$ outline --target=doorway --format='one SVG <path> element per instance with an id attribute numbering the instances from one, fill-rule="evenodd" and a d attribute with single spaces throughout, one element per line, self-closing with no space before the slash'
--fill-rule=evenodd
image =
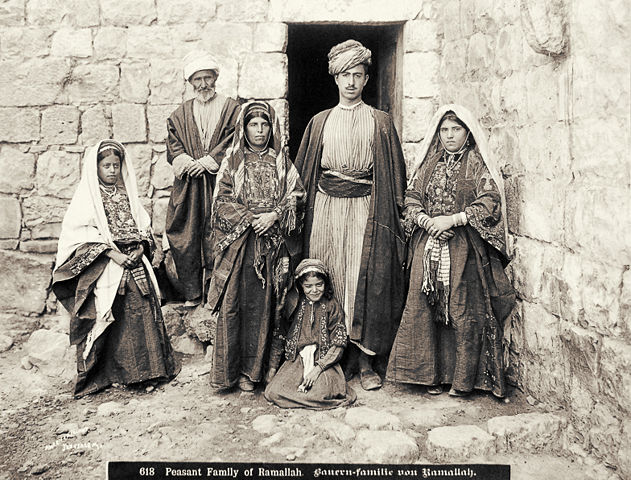
<path id="1" fill-rule="evenodd" d="M 287 48 L 288 64 L 289 142 L 291 158 L 295 158 L 305 129 L 310 119 L 320 111 L 335 106 L 338 102 L 338 90 L 333 78 L 328 72 L 328 60 L 327 55 L 332 46 L 349 39 L 356 39 L 372 51 L 372 64 L 369 70 L 369 80 L 363 92 L 363 100 L 370 105 L 391 114 L 399 134 L 401 133 L 401 107 L 402 93 L 401 82 L 402 36 L 403 24 L 371 25 L 325 24 L 290 24 L 288 28 L 288 44 Z"/>

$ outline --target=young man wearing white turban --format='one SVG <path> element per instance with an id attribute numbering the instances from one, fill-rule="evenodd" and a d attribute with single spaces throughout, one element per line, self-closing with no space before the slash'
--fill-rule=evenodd
<path id="1" fill-rule="evenodd" d="M 168 136 L 167 141 L 167 160 L 173 167 L 175 177 L 167 212 L 165 229 L 177 276 L 174 285 L 186 301 L 186 306 L 196 306 L 203 298 L 205 282 L 209 279 L 212 268 L 210 229 L 211 206 L 216 175 L 225 152 L 231 142 L 240 105 L 233 99 L 215 92 L 215 83 L 219 74 L 218 62 L 208 52 L 196 51 L 188 54 L 184 59 L 183 73 L 185 78 L 192 86 L 195 92 L 195 98 L 186 101 L 171 114 L 167 121 Z"/>
<path id="2" fill-rule="evenodd" d="M 389 115 L 362 102 L 362 92 L 369 78 L 368 67 L 371 63 L 371 52 L 356 40 L 349 40 L 331 48 L 329 55 L 329 74 L 333 75 L 339 91 L 339 104 L 314 116 L 306 128 L 295 163 L 308 194 L 302 255 L 322 260 L 331 274 L 334 294 L 344 308 L 350 340 L 359 348 L 359 368 L 362 387 L 367 390 L 380 388 L 382 380 L 373 367 L 375 355 L 388 355 L 405 301 L 405 237 L 399 219 L 403 204 L 406 181 L 405 166 L 401 146 L 393 122 Z"/>

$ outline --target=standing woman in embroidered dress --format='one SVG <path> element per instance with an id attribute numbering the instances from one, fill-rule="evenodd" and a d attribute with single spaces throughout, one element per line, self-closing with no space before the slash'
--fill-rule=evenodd
<path id="1" fill-rule="evenodd" d="M 160 310 L 159 291 L 149 258 L 155 248 L 148 215 L 140 203 L 132 164 L 121 144 L 113 140 L 105 140 L 88 150 L 84 158 L 81 180 L 62 223 L 55 269 L 53 273 L 53 292 L 71 315 L 70 330 L 70 343 L 77 346 L 77 366 L 78 374 L 75 389 L 76 397 L 96 392 L 113 384 L 137 384 L 151 380 L 169 380 L 180 371 L 176 364 Z"/>
<path id="2" fill-rule="evenodd" d="M 242 106 L 237 122 L 232 146 L 227 152 L 217 177 L 212 221 L 215 263 L 208 295 L 208 304 L 217 315 L 211 382 L 214 387 L 227 388 L 237 384 L 242 391 L 254 391 L 255 384 L 263 379 L 272 331 L 279 317 L 289 280 L 290 253 L 286 245 L 287 236 L 300 229 L 301 221 L 297 207 L 303 202 L 304 190 L 298 174 L 282 145 L 278 119 L 273 108 L 264 101 L 252 101 Z"/>
<path id="3" fill-rule="evenodd" d="M 506 207 L 502 181 L 489 154 L 483 130 L 469 111 L 458 105 L 445 105 L 435 114 L 421 148 L 420 161 L 415 167 L 406 192 L 404 216 L 404 226 L 410 242 L 408 265 L 411 269 L 409 290 L 402 319 L 389 360 L 387 378 L 396 382 L 426 385 L 430 394 L 441 394 L 443 384 L 451 384 L 450 396 L 465 396 L 475 388 L 492 392 L 496 397 L 504 397 L 506 392 L 502 346 L 503 322 L 514 306 L 514 291 L 503 271 L 508 262 L 507 247 Z"/>

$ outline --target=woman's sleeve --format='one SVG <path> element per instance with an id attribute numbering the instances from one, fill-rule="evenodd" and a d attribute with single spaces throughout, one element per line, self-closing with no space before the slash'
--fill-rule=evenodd
<path id="1" fill-rule="evenodd" d="M 274 209 L 278 216 L 278 222 L 282 232 L 286 236 L 290 235 L 301 228 L 302 220 L 302 205 L 306 196 L 304 187 L 296 169 L 288 158 L 287 161 L 287 174 L 286 181 L 288 185 L 292 185 L 291 191 L 288 192 Z"/>
<path id="2" fill-rule="evenodd" d="M 107 244 L 101 243 L 86 243 L 77 248 L 73 256 L 57 269 L 56 272 L 61 275 L 70 278 L 79 275 L 92 264 L 105 252 L 111 249 Z"/>
<path id="3" fill-rule="evenodd" d="M 478 232 L 483 239 L 500 250 L 504 249 L 504 230 L 501 205 L 501 196 L 499 190 L 488 169 L 480 157 L 478 157 L 477 170 L 474 175 L 475 181 L 475 199 L 464 210 L 467 217 L 468 224 Z"/>
<path id="4" fill-rule="evenodd" d="M 415 178 L 411 186 L 406 191 L 402 223 L 407 239 L 411 238 L 418 226 L 417 219 L 421 213 L 427 213 L 423 204 L 423 200 L 421 192 L 421 182 L 420 178 Z"/>

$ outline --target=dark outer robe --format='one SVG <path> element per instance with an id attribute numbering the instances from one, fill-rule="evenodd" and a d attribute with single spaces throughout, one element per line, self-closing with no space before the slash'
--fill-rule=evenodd
<path id="1" fill-rule="evenodd" d="M 374 109 L 375 122 L 373 180 L 369 212 L 362 250 L 362 256 L 350 336 L 352 341 L 378 354 L 387 354 L 392 344 L 404 305 L 406 290 L 405 265 L 406 246 L 405 237 L 400 221 L 400 214 L 403 208 L 406 182 L 405 164 L 400 143 L 393 122 L 387 113 Z M 303 239 L 293 238 L 292 250 L 299 251 L 304 255 L 308 252 L 314 213 L 314 203 L 319 181 L 323 130 L 327 118 L 332 110 L 328 109 L 314 116 L 306 128 L 295 163 L 307 192 L 307 206 L 305 214 L 304 235 Z"/>
<path id="2" fill-rule="evenodd" d="M 203 272 L 212 270 L 213 261 L 210 223 L 212 199 L 216 175 L 205 172 L 201 177 L 195 178 L 185 176 L 181 179 L 175 177 L 167 210 L 165 231 L 168 239 L 178 277 L 178 289 L 188 301 L 201 296 L 203 292 Z M 179 155 L 184 153 L 196 159 L 210 154 L 219 165 L 232 139 L 239 110 L 239 103 L 227 97 L 212 138 L 209 151 L 205 152 L 193 114 L 193 99 L 186 101 L 171 114 L 167 121 L 168 136 L 167 141 L 167 160 L 170 164 Z"/>

